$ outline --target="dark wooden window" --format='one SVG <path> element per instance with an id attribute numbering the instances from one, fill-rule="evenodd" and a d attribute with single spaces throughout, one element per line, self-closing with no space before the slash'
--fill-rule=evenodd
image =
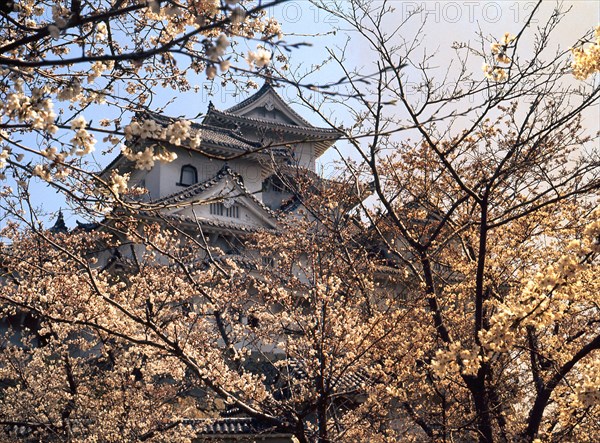
<path id="1" fill-rule="evenodd" d="M 275 176 L 273 176 L 263 182 L 262 187 L 262 192 L 290 193 L 290 189 L 286 186 L 280 178 Z"/>
<path id="2" fill-rule="evenodd" d="M 181 167 L 180 180 L 178 185 L 183 186 L 189 186 L 195 184 L 198 180 L 197 171 L 195 167 L 191 165 L 185 165 Z"/>

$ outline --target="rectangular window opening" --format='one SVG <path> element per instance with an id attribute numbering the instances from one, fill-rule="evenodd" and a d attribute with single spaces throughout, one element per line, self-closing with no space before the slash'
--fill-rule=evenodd
<path id="1" fill-rule="evenodd" d="M 230 218 L 239 218 L 240 216 L 239 205 L 234 205 L 229 207 L 225 207 L 224 203 L 218 202 L 220 203 L 210 203 L 210 215 L 224 216 Z"/>

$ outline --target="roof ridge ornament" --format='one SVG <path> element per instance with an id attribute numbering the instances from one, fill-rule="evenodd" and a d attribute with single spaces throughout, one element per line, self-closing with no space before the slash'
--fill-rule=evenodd
<path id="1" fill-rule="evenodd" d="M 62 211 L 62 207 L 58 212 L 56 220 L 54 224 L 49 230 L 53 233 L 65 233 L 69 230 L 68 229 L 64 220 L 63 212 Z"/>
<path id="2" fill-rule="evenodd" d="M 223 199 L 223 206 L 227 209 L 229 209 L 234 206 L 235 202 L 235 198 L 231 197 L 228 197 Z"/>

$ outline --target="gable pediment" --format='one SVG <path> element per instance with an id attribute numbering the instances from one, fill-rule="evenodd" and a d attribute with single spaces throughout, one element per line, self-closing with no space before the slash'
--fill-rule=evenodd
<path id="1" fill-rule="evenodd" d="M 176 218 L 184 222 L 228 229 L 238 229 L 242 231 L 247 231 L 265 229 L 277 229 L 278 225 L 276 215 L 251 194 L 235 174 L 227 167 L 219 173 L 215 178 L 205 183 L 201 183 L 190 187 L 188 192 L 181 193 L 170 198 L 163 199 L 161 203 L 167 205 L 162 212 L 164 216 Z"/>
<path id="2" fill-rule="evenodd" d="M 265 106 L 258 107 L 258 106 L 245 113 L 240 115 L 245 117 L 254 118 L 265 120 L 274 121 L 272 122 L 287 124 L 291 125 L 298 126 L 298 123 L 293 120 L 287 114 L 281 110 L 270 106 L 265 105 Z"/>
<path id="3" fill-rule="evenodd" d="M 282 98 L 271 85 L 268 81 L 256 94 L 227 110 L 226 112 L 240 116 L 270 121 L 283 124 L 307 128 L 312 128 L 312 125 L 293 110 Z"/>

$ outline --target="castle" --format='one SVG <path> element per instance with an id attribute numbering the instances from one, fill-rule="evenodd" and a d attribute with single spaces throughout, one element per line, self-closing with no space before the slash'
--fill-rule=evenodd
<path id="1" fill-rule="evenodd" d="M 281 179 L 281 174 L 314 173 L 316 161 L 341 135 L 336 129 L 315 127 L 300 116 L 277 93 L 271 82 L 267 81 L 258 92 L 236 105 L 224 111 L 218 110 L 210 103 L 202 123 L 191 123 L 191 133 L 200 135 L 201 142 L 198 147 L 167 146 L 178 157 L 170 163 L 157 163 L 149 170 L 136 169 L 134 163 L 121 153 L 102 173 L 106 177 L 114 170 L 130 174 L 130 184 L 147 189 L 147 201 L 162 208 L 160 215 L 176 222 L 181 226 L 201 227 L 203 232 L 210 237 L 212 245 L 228 251 L 235 247 L 231 240 L 234 236 L 262 229 L 278 229 L 278 211 L 294 212 L 299 206 L 290 204 L 294 193 Z M 162 115 L 145 113 L 142 118 L 154 120 L 158 125 L 165 126 L 176 120 Z"/>
<path id="2" fill-rule="evenodd" d="M 241 258 L 246 235 L 259 230 L 279 230 L 282 218 L 295 215 L 301 208 L 296 191 L 288 186 L 297 178 L 309 176 L 327 186 L 327 180 L 318 179 L 316 172 L 316 161 L 342 135 L 335 129 L 315 127 L 293 110 L 276 91 L 270 81 L 266 81 L 260 90 L 245 100 L 224 111 L 216 109 L 211 102 L 202 123 L 191 123 L 191 136 L 197 136 L 201 141 L 198 147 L 167 145 L 167 149 L 176 154 L 176 159 L 168 163 L 157 163 L 149 170 L 139 169 L 127 156 L 120 154 L 103 170 L 102 177 L 108 177 L 113 171 L 130 174 L 129 185 L 146 189 L 148 193 L 142 198 L 153 207 L 154 211 L 142 214 L 153 220 L 160 219 L 162 223 L 173 224 L 180 229 L 190 232 L 201 231 L 210 246 L 219 248 L 229 257 L 237 255 Z M 188 420 L 187 424 L 197 431 L 198 441 L 269 441 L 275 443 L 293 442 L 291 434 L 283 432 L 253 418 L 239 415 L 228 410 L 217 420 Z M 141 120 L 151 119 L 162 128 L 178 120 L 159 114 L 145 113 L 137 116 Z M 135 150 L 143 149 L 145 140 L 137 140 L 138 146 L 131 146 Z M 359 378 L 345 381 L 351 384 L 363 381 Z"/>

